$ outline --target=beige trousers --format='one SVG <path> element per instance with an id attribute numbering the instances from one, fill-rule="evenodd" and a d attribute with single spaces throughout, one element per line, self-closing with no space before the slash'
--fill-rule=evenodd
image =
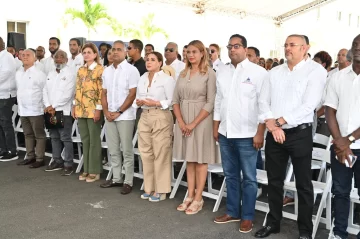
<path id="1" fill-rule="evenodd" d="M 143 109 L 138 126 L 138 141 L 139 149 L 143 164 L 144 184 L 145 192 L 169 193 L 171 190 L 171 176 L 172 154 L 173 121 L 171 111 L 154 108 L 155 109 Z"/>

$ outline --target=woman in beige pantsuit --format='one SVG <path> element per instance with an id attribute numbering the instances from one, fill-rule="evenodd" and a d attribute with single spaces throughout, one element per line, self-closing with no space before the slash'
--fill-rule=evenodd
<path id="1" fill-rule="evenodd" d="M 175 89 L 173 99 L 173 108 L 176 118 L 176 122 L 173 153 L 173 157 L 179 160 L 187 160 L 187 168 L 188 196 L 183 203 L 177 207 L 177 211 L 184 211 L 188 214 L 195 214 L 201 210 L 204 202 L 202 198 L 202 194 L 206 181 L 208 164 L 215 164 L 216 146 L 213 136 L 213 112 L 216 90 L 216 76 L 214 71 L 209 66 L 208 61 L 209 57 L 205 47 L 201 41 L 196 40 L 189 43 L 187 49 L 186 66 L 178 78 Z"/>
<path id="2" fill-rule="evenodd" d="M 161 54 L 157 52 L 152 52 L 147 55 L 146 60 L 146 67 L 148 71 L 139 80 L 137 90 L 137 96 L 133 106 L 136 108 L 141 107 L 143 110 L 138 125 L 138 142 L 141 158 L 143 163 L 144 183 L 144 192 L 141 196 L 142 199 L 147 199 L 152 202 L 157 202 L 166 199 L 166 193 L 171 192 L 171 177 L 172 153 L 173 118 L 169 108 L 171 105 L 175 84 L 175 79 L 164 73 L 161 69 L 163 62 L 163 58 Z"/>

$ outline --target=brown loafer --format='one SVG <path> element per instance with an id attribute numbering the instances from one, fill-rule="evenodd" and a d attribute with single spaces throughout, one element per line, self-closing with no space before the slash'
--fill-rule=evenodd
<path id="1" fill-rule="evenodd" d="M 235 218 L 230 216 L 231 215 L 224 214 L 226 215 L 219 216 L 215 218 L 214 222 L 218 224 L 223 224 L 233 222 L 239 222 L 240 220 L 239 218 Z"/>
<path id="2" fill-rule="evenodd" d="M 123 187 L 121 191 L 121 194 L 125 195 L 130 193 L 132 190 L 132 186 L 131 186 L 127 184 L 123 184 Z"/>
<path id="3" fill-rule="evenodd" d="M 106 188 L 117 187 L 122 187 L 123 185 L 123 183 L 115 182 L 112 181 L 112 180 L 108 180 L 99 186 L 102 188 Z"/>
<path id="4" fill-rule="evenodd" d="M 240 226 L 239 231 L 243 233 L 248 233 L 252 231 L 253 225 L 252 221 L 250 220 L 242 220 L 240 224 Z"/>
<path id="5" fill-rule="evenodd" d="M 28 167 L 31 168 L 38 168 L 44 166 L 45 166 L 45 162 L 43 161 L 37 161 L 35 162 Z"/>
<path id="6" fill-rule="evenodd" d="M 284 197 L 283 202 L 283 207 L 291 205 L 294 205 L 295 203 L 293 198 L 288 197 Z"/>

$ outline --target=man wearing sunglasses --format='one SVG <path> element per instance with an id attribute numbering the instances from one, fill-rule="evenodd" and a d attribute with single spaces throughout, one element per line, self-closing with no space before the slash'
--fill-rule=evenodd
<path id="1" fill-rule="evenodd" d="M 212 63 L 213 68 L 215 71 L 219 71 L 218 70 L 221 66 L 225 65 L 220 59 L 220 48 L 218 44 L 210 44 L 209 49 L 210 58 Z"/>
<path id="2" fill-rule="evenodd" d="M 141 53 L 143 49 L 143 44 L 140 40 L 136 39 L 129 41 L 129 46 L 127 47 L 127 51 L 128 55 L 131 59 L 129 63 L 136 67 L 138 70 L 141 76 L 147 71 L 144 59 L 142 58 Z"/>
<path id="3" fill-rule="evenodd" d="M 163 65 L 168 65 L 174 68 L 175 72 L 176 80 L 177 80 L 181 72 L 181 71 L 185 69 L 185 63 L 179 60 L 178 61 L 177 55 L 178 57 L 178 46 L 177 44 L 173 42 L 169 42 L 165 48 L 164 53 L 166 61 L 164 62 L 165 64 Z"/>

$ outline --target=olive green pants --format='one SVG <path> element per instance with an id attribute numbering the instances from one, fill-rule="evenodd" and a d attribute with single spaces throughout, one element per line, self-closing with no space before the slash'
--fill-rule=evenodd
<path id="1" fill-rule="evenodd" d="M 78 126 L 81 139 L 83 146 L 83 155 L 84 169 L 84 173 L 95 174 L 100 174 L 102 171 L 102 158 L 101 137 L 100 139 L 101 132 L 101 128 L 103 121 L 103 117 L 97 122 L 95 124 L 93 118 L 78 118 Z"/>

